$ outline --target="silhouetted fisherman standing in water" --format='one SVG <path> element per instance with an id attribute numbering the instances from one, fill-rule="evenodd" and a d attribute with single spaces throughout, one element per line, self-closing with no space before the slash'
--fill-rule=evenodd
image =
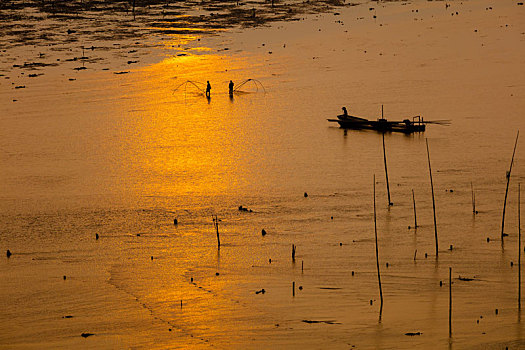
<path id="1" fill-rule="evenodd" d="M 207 82 L 206 93 L 206 97 L 209 98 L 210 98 L 211 92 L 211 86 L 208 80 Z"/>
<path id="2" fill-rule="evenodd" d="M 234 82 L 233 84 L 232 80 L 230 80 L 229 85 L 229 93 L 230 97 L 233 96 L 234 88 Z"/>

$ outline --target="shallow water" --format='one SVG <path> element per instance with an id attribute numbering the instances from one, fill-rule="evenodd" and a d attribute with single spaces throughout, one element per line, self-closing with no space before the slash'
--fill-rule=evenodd
<path id="1" fill-rule="evenodd" d="M 2 165 L 0 248 L 15 253 L 0 263 L 2 312 L 0 319 L 0 347 L 5 348 L 276 348 L 354 348 L 363 349 L 454 348 L 523 348 L 523 324 L 517 309 L 517 183 L 522 180 L 521 143 L 517 147 L 508 200 L 505 244 L 499 240 L 505 183 L 517 129 L 523 129 L 523 75 L 524 8 L 511 1 L 452 2 L 447 10 L 442 2 L 362 4 L 292 22 L 281 22 L 265 28 L 238 29 L 186 43 L 188 55 L 178 57 L 180 36 L 162 36 L 140 64 L 121 75 L 122 66 L 113 62 L 108 71 L 47 67 L 44 76 L 33 79 L 13 72 L 2 82 L 0 144 Z M 382 103 L 386 117 L 393 120 L 421 114 L 427 120 L 451 119 L 451 126 L 430 125 L 423 135 L 384 134 L 393 207 L 387 205 L 381 133 L 342 130 L 327 123 L 346 105 L 350 113 L 370 118 L 380 117 Z M 379 251 L 384 303 L 381 320 L 375 260 L 373 213 L 373 174 L 376 178 Z M 434 227 L 425 140 L 429 143 L 436 200 L 440 258 L 435 257 Z M 448 267 L 453 269 L 453 335 L 448 334 Z M 250 82 L 231 100 L 226 92 L 229 79 L 238 83 L 252 78 L 263 84 L 265 91 Z M 212 97 L 208 102 L 189 81 L 212 82 Z M 220 217 L 221 248 L 218 252 L 212 214 Z M 419 229 L 413 230 L 412 188 L 415 192 Z M 471 182 L 475 190 L 477 215 L 471 213 Z M 291 244 L 298 246 L 295 264 L 291 258 Z M 85 339 L 79 336 L 83 331 L 96 334 Z M 252 213 L 238 211 L 239 205 L 252 209 Z"/>

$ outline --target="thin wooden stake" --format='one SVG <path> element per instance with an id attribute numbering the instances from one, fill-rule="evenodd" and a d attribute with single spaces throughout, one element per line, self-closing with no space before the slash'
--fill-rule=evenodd
<path id="1" fill-rule="evenodd" d="M 215 228 L 216 228 L 217 239 L 218 245 L 218 249 L 220 249 L 220 241 L 219 226 L 218 222 L 219 222 L 217 215 L 215 215 L 215 217 L 212 216 Z"/>
<path id="2" fill-rule="evenodd" d="M 475 203 L 475 194 L 473 189 L 473 185 L 471 181 L 470 185 L 471 183 L 471 188 L 472 204 L 472 209 L 474 214 L 476 214 Z"/>
<path id="3" fill-rule="evenodd" d="M 413 204 L 414 220 L 414 228 L 417 229 L 418 225 L 417 226 L 417 221 L 416 206 L 414 190 L 412 189 Z"/>
<path id="4" fill-rule="evenodd" d="M 389 183 L 387 165 L 387 161 L 386 154 L 384 137 L 384 133 L 382 133 L 382 142 L 383 148 L 384 162 L 386 181 L 387 190 L 388 200 L 388 205 L 391 206 L 394 204 L 391 201 L 390 193 L 389 188 Z"/>
<path id="5" fill-rule="evenodd" d="M 292 296 L 295 297 L 295 282 L 292 282 Z"/>
<path id="6" fill-rule="evenodd" d="M 293 243 L 292 246 L 292 251 L 291 255 L 292 257 L 292 261 L 295 262 L 295 259 L 296 247 Z"/>
<path id="7" fill-rule="evenodd" d="M 520 201 L 520 183 L 518 183 L 518 310 L 521 310 L 521 220 Z"/>
<path id="8" fill-rule="evenodd" d="M 449 339 L 452 335 L 452 277 L 451 279 L 452 273 L 452 269 L 453 268 L 449 267 Z"/>
<path id="9" fill-rule="evenodd" d="M 507 179 L 506 189 L 505 194 L 503 210 L 502 218 L 501 237 L 503 243 L 504 233 L 505 213 L 508 191 L 513 163 L 517 144 L 519 135 L 519 131 L 518 129 L 516 138 L 512 156 L 510 165 L 509 170 L 506 175 Z"/>
<path id="10" fill-rule="evenodd" d="M 435 199 L 434 194 L 433 183 L 431 167 L 429 151 L 428 143 L 428 139 L 425 139 L 426 142 L 427 154 L 429 169 L 430 178 L 432 195 L 433 213 L 434 224 L 435 238 L 435 243 L 436 259 L 438 256 L 438 240 L 437 225 L 436 218 Z"/>
<path id="11" fill-rule="evenodd" d="M 379 288 L 381 304 L 380 307 L 380 320 L 381 318 L 382 311 L 383 305 L 383 299 L 381 281 L 379 264 L 378 251 L 377 227 L 376 208 L 376 203 L 375 196 L 376 198 L 375 181 L 375 175 L 374 173 L 373 180 L 373 191 L 374 199 L 373 197 L 374 219 L 374 225 L 375 241 L 376 259 L 377 271 Z"/>

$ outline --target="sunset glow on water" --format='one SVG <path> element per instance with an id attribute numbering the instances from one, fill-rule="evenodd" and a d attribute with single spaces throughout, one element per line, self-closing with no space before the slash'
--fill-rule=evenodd
<path id="1" fill-rule="evenodd" d="M 518 236 L 518 183 L 523 182 L 523 139 L 518 138 L 506 205 L 505 240 L 500 237 L 506 182 L 517 130 L 524 130 L 524 7 L 513 1 L 464 1 L 367 2 L 352 4 L 307 4 L 257 3 L 153 4 L 136 9 L 136 20 L 131 20 L 131 9 L 99 13 L 97 30 L 87 17 L 65 22 L 38 9 L 0 9 L 2 30 L 0 65 L 0 224 L 0 250 L 13 253 L 0 259 L 0 304 L 0 349 L 114 348 L 173 349 L 518 349 L 523 347 L 523 321 L 518 306 Z M 428 124 L 425 132 L 409 134 L 386 132 L 384 136 L 392 207 L 388 205 L 382 134 L 373 130 L 344 130 L 326 120 L 336 118 L 344 105 L 350 114 L 374 120 L 381 116 L 396 121 L 420 115 L 427 121 L 450 120 L 450 125 Z M 37 26 L 53 40 L 27 31 L 26 45 L 15 28 L 30 12 L 45 17 Z M 376 264 L 373 213 L 373 175 L 376 180 L 378 251 L 384 303 L 381 314 Z M 439 252 L 437 257 L 426 143 L 429 147 L 435 197 Z M 452 271 L 452 332 L 449 336 L 449 267 Z M 212 217 L 219 217 L 220 250 Z M 413 190 L 419 228 L 414 229 Z M 237 89 L 231 98 L 227 92 L 230 79 Z M 211 98 L 205 98 L 206 81 L 211 83 Z M 473 190 L 477 214 L 472 213 Z M 292 244 L 298 248 L 292 260 Z"/>

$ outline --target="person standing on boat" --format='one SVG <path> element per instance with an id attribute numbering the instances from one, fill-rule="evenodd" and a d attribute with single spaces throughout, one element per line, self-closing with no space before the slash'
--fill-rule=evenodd
<path id="1" fill-rule="evenodd" d="M 348 117 L 348 113 L 346 107 L 342 107 L 343 112 L 343 116 L 346 117 Z"/>
<path id="2" fill-rule="evenodd" d="M 232 96 L 233 96 L 234 88 L 234 84 L 232 80 L 230 80 L 229 85 L 229 95 Z"/>
<path id="3" fill-rule="evenodd" d="M 206 97 L 209 98 L 211 94 L 211 86 L 209 81 L 207 81 L 206 93 Z"/>

